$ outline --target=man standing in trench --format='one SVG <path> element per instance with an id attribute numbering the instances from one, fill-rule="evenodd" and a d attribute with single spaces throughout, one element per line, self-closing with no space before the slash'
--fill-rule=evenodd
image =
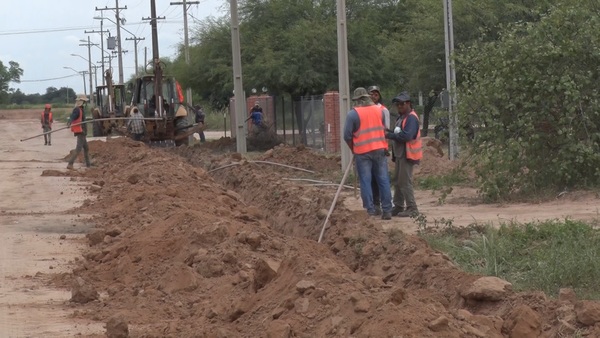
<path id="1" fill-rule="evenodd" d="M 394 193 L 392 215 L 400 217 L 410 217 L 418 214 L 418 209 L 414 196 L 414 192 L 412 183 L 413 169 L 414 165 L 419 164 L 422 157 L 422 144 L 419 127 L 419 120 L 417 115 L 412 108 L 411 99 L 407 92 L 402 92 L 391 101 L 396 105 L 399 115 L 396 120 L 394 132 L 386 132 L 385 137 L 394 141 L 393 146 L 395 159 L 394 188 Z M 406 202 L 406 208 L 403 207 Z"/>
<path id="2" fill-rule="evenodd" d="M 384 116 L 380 107 L 374 104 L 365 88 L 359 87 L 354 92 L 352 99 L 355 103 L 355 107 L 347 114 L 343 134 L 344 139 L 355 156 L 356 166 L 360 183 L 363 206 L 367 211 L 369 215 L 375 216 L 376 214 L 371 183 L 373 175 L 377 183 L 380 191 L 383 212 L 381 218 L 387 220 L 391 219 L 391 193 L 385 152 L 388 147 L 385 137 Z"/>
<path id="3" fill-rule="evenodd" d="M 73 169 L 74 162 L 83 149 L 85 163 L 88 168 L 91 166 L 89 155 L 88 143 L 86 138 L 87 130 L 86 124 L 82 123 L 85 121 L 84 106 L 88 100 L 87 96 L 83 94 L 79 94 L 76 99 L 75 106 L 67 124 L 70 128 L 77 140 L 76 148 L 71 157 L 68 164 L 67 169 Z"/>

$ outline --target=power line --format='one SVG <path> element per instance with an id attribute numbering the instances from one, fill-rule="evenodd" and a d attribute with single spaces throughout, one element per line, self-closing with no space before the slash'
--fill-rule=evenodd
<path id="1" fill-rule="evenodd" d="M 41 82 L 57 80 L 62 79 L 78 76 L 80 75 L 78 74 L 75 74 L 71 75 L 60 77 L 44 79 L 30 80 L 20 80 L 19 83 L 28 82 Z"/>
<path id="2" fill-rule="evenodd" d="M 82 26 L 80 27 L 73 27 L 42 29 L 29 30 L 15 31 L 10 31 L 0 32 L 0 35 L 18 35 L 25 34 L 46 33 L 52 32 L 71 31 L 87 29 L 91 29 L 94 27 L 86 26 Z"/>
<path id="3" fill-rule="evenodd" d="M 26 30 L 6 31 L 0 31 L 0 36 L 16 35 L 31 34 L 46 33 L 68 31 L 85 30 L 89 29 L 93 29 L 98 28 L 93 26 L 82 26 L 78 27 L 66 27 L 39 29 Z M 179 24 L 183 23 L 183 20 L 163 20 L 162 23 L 171 24 Z M 127 23 L 126 26 L 133 25 L 146 24 L 146 22 L 141 21 L 139 22 Z"/>

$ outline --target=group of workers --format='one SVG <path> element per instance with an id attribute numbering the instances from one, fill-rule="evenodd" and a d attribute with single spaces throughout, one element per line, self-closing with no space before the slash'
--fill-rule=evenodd
<path id="1" fill-rule="evenodd" d="M 422 158 L 422 145 L 419 127 L 419 119 L 412 106 L 410 95 L 406 92 L 402 92 L 393 98 L 392 103 L 397 107 L 398 115 L 392 129 L 389 110 L 381 102 L 381 93 L 379 87 L 371 86 L 368 90 L 362 87 L 356 88 L 353 95 L 354 107 L 347 115 L 343 133 L 343 138 L 353 153 L 361 189 L 361 195 L 363 206 L 371 216 L 380 216 L 385 220 L 391 220 L 392 216 L 405 217 L 413 217 L 419 214 L 415 199 L 412 183 L 413 166 L 418 164 Z M 391 158 L 395 166 L 391 185 L 388 171 L 388 165 L 387 158 L 390 154 L 388 140 L 392 142 Z M 394 193 L 392 199 L 391 186 L 394 185 Z"/>
<path id="2" fill-rule="evenodd" d="M 75 106 L 68 120 L 67 125 L 77 139 L 76 148 L 69 159 L 67 169 L 73 169 L 74 161 L 83 150 L 86 167 L 90 167 L 92 165 L 89 157 L 89 150 L 86 137 L 87 131 L 86 123 L 83 123 L 85 120 L 84 108 L 85 104 L 88 100 L 87 96 L 83 94 L 78 94 L 75 100 Z M 41 114 L 41 123 L 44 139 L 44 145 L 51 146 L 51 138 L 53 118 L 52 108 L 50 104 L 46 104 L 44 110 Z"/>
<path id="3" fill-rule="evenodd" d="M 393 98 L 392 102 L 397 108 L 398 116 L 392 126 L 389 110 L 381 102 L 381 93 L 379 87 L 371 86 L 368 90 L 362 87 L 356 88 L 353 95 L 354 107 L 348 112 L 342 136 L 353 153 L 360 183 L 363 206 L 369 215 L 378 216 L 388 221 L 393 216 L 410 217 L 418 214 L 412 183 L 413 167 L 419 163 L 422 157 L 422 145 L 419 127 L 419 119 L 412 106 L 410 95 L 406 92 L 402 92 Z M 88 100 L 86 95 L 79 94 L 76 98 L 75 106 L 67 123 L 77 140 L 76 147 L 69 160 L 67 168 L 72 169 L 76 159 L 83 150 L 86 167 L 90 167 L 89 149 L 87 141 L 84 108 Z M 145 130 L 145 121 L 137 106 L 131 109 L 131 119 L 127 122 L 128 130 L 134 139 L 142 140 Z M 53 120 L 51 106 L 47 103 L 41 115 L 41 122 L 44 133 L 45 145 L 51 145 L 51 131 Z M 263 122 L 263 111 L 257 101 L 250 112 L 250 118 L 255 126 L 261 126 Z M 395 164 L 391 185 L 389 177 L 387 157 L 390 156 L 388 140 L 392 143 L 391 159 Z M 204 113 L 200 106 L 195 106 L 196 123 L 204 123 Z M 391 186 L 395 187 L 392 199 Z M 204 142 L 204 135 L 200 135 Z"/>

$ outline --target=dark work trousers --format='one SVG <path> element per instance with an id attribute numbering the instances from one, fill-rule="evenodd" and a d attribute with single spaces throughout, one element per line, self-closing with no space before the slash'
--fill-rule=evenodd
<path id="1" fill-rule="evenodd" d="M 403 208 L 406 203 L 406 210 L 411 211 L 418 211 L 418 210 L 414 196 L 414 192 L 412 183 L 414 163 L 408 162 L 405 158 L 395 158 L 394 185 L 394 191 L 393 202 L 395 207 Z"/>
<path id="2" fill-rule="evenodd" d="M 89 150 L 87 141 L 86 136 L 84 133 L 78 133 L 74 135 L 77 137 L 77 143 L 75 151 L 73 155 L 69 161 L 69 165 L 71 165 L 72 166 L 80 153 L 83 149 L 85 163 L 87 167 L 90 167 L 91 163 L 89 157 Z"/>

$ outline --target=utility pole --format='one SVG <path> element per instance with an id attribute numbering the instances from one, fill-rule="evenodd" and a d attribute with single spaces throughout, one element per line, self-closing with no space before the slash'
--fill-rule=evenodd
<path id="1" fill-rule="evenodd" d="M 453 57 L 454 53 L 453 21 L 452 16 L 452 0 L 443 0 L 444 10 L 445 45 L 446 69 L 446 89 L 448 93 L 449 134 L 449 159 L 453 160 L 457 159 L 459 151 L 459 133 L 457 112 L 455 110 L 457 104 L 456 95 L 456 76 Z"/>
<path id="2" fill-rule="evenodd" d="M 85 74 L 88 72 L 86 71 L 78 71 L 70 67 L 65 66 L 64 69 L 69 69 L 73 71 L 78 74 L 80 74 L 82 75 L 84 91 L 84 95 L 88 96 L 87 95 L 86 85 Z"/>
<path id="3" fill-rule="evenodd" d="M 237 152 L 243 154 L 247 153 L 247 149 L 245 127 L 245 103 L 243 87 L 241 57 L 240 38 L 238 12 L 237 0 L 230 0 L 231 29 L 232 39 L 233 72 L 235 107 L 236 127 L 236 140 Z"/>
<path id="4" fill-rule="evenodd" d="M 88 56 L 89 76 L 90 99 L 90 102 L 93 107 L 94 103 L 94 97 L 92 87 L 93 89 L 92 72 L 91 49 L 92 43 L 91 43 L 89 35 L 88 36 L 87 43 L 85 44 L 79 44 L 79 46 L 87 46 L 88 50 Z M 80 41 L 84 41 L 86 40 L 82 40 Z"/>
<path id="5" fill-rule="evenodd" d="M 188 5 L 198 5 L 200 1 L 188 1 L 184 0 L 181 2 L 170 2 L 170 5 L 183 5 L 184 31 L 184 53 L 186 65 L 190 64 L 189 48 L 188 29 L 188 14 L 187 16 Z M 186 95 L 188 104 L 192 105 L 192 93 L 191 88 L 186 88 Z"/>
<path id="6" fill-rule="evenodd" d="M 120 30 L 121 26 L 121 22 L 119 14 L 120 10 L 127 9 L 127 6 L 123 7 L 119 7 L 118 0 L 115 0 L 116 7 L 112 8 L 107 7 L 103 8 L 96 8 L 97 11 L 111 10 L 115 10 L 115 14 L 117 29 L 117 40 L 118 56 L 119 78 L 119 84 L 123 84 L 123 74 L 122 51 L 122 47 Z"/>
<path id="7" fill-rule="evenodd" d="M 100 33 L 101 41 L 101 45 L 102 61 L 102 84 L 105 85 L 104 72 L 105 74 L 104 62 L 103 57 L 104 59 L 104 33 L 110 32 L 107 30 L 103 30 L 103 19 L 105 19 L 101 16 L 99 17 L 94 17 L 94 19 L 99 19 L 100 21 L 100 31 L 93 30 L 89 31 L 85 30 L 84 32 L 87 34 L 92 33 Z"/>
<path id="8" fill-rule="evenodd" d="M 94 69 L 94 81 L 95 87 L 98 87 L 97 74 L 98 67 L 99 68 L 101 68 L 101 66 L 95 65 L 91 67 L 95 68 Z"/>
<path id="9" fill-rule="evenodd" d="M 155 4 L 155 0 L 151 0 L 151 18 L 142 18 L 142 20 L 150 20 L 151 27 L 152 33 L 152 49 L 154 80 L 154 87 L 155 103 L 158 111 L 157 112 L 159 117 L 163 117 L 163 111 L 162 96 L 163 98 L 162 85 L 163 71 L 159 55 L 158 35 L 157 28 L 157 19 L 164 19 L 164 17 L 157 17 L 156 12 Z"/>
<path id="10" fill-rule="evenodd" d="M 337 31 L 338 53 L 339 95 L 340 123 L 340 131 L 344 127 L 346 120 L 347 113 L 350 111 L 350 96 L 348 62 L 347 33 L 346 9 L 345 0 L 337 0 Z M 341 138 L 341 153 L 342 171 L 345 171 L 347 167 L 351 164 L 352 153 L 342 137 Z"/>
<path id="11" fill-rule="evenodd" d="M 116 13 L 115 18 L 116 16 L 117 30 L 118 50 L 118 54 L 119 76 L 119 84 L 124 84 L 123 73 L 122 50 L 121 36 L 120 31 L 121 22 L 119 14 L 119 10 L 118 0 L 115 0 L 116 6 Z M 124 9 L 127 9 L 127 6 L 125 6 Z"/>
<path id="12" fill-rule="evenodd" d="M 134 49 L 135 67 L 135 72 L 136 78 L 138 75 L 138 42 L 142 40 L 145 40 L 145 38 L 139 38 L 134 36 L 133 38 L 126 38 L 126 40 L 130 41 L 134 41 L 135 51 Z"/>

